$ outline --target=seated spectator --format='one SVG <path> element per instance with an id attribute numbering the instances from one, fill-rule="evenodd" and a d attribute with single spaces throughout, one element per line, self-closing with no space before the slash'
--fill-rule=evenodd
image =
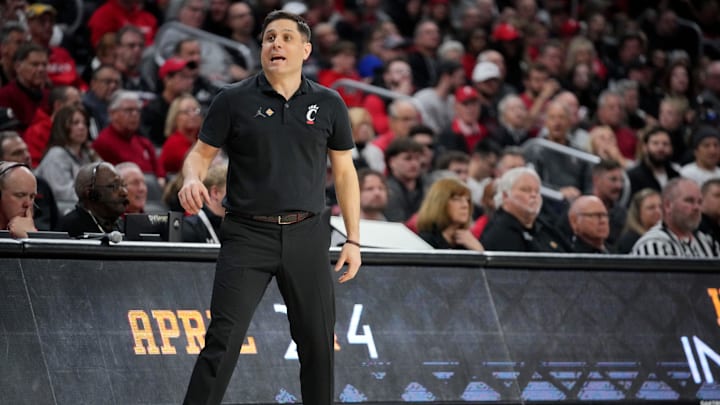
<path id="1" fill-rule="evenodd" d="M 453 95 L 456 89 L 465 84 L 465 78 L 462 65 L 458 62 L 452 61 L 441 61 L 438 67 L 438 77 L 433 86 L 418 91 L 413 95 L 413 99 L 416 104 L 421 115 L 423 124 L 428 126 L 436 133 L 442 130 L 450 125 L 453 113 Z"/>
<path id="2" fill-rule="evenodd" d="M 498 145 L 490 139 L 486 139 L 476 144 L 470 157 L 468 172 L 469 175 L 466 183 L 471 190 L 473 204 L 480 207 L 483 196 L 484 190 L 489 182 L 493 179 L 496 167 L 501 151 Z"/>
<path id="3" fill-rule="evenodd" d="M 548 68 L 544 65 L 539 63 L 535 63 L 530 66 L 524 75 L 524 81 L 525 91 L 520 96 L 528 110 L 530 126 L 540 127 L 543 123 L 541 121 L 545 111 L 545 106 L 550 100 L 560 89 L 560 85 L 556 80 L 551 78 Z"/>
<path id="4" fill-rule="evenodd" d="M 429 127 L 423 124 L 419 124 L 412 127 L 409 132 L 408 137 L 423 146 L 423 152 L 421 156 L 421 171 L 423 175 L 427 175 L 432 171 L 435 161 L 436 155 L 437 157 L 436 149 L 440 149 L 435 142 L 435 132 Z"/>
<path id="5" fill-rule="evenodd" d="M 33 211 L 35 226 L 41 231 L 53 230 L 59 218 L 58 209 L 55 199 L 50 186 L 42 177 L 36 176 L 37 193 L 34 198 L 34 204 L 35 208 Z M 0 161 L 12 162 L 24 164 L 30 167 L 30 157 L 27 146 L 18 133 L 13 131 L 0 132 Z"/>
<path id="6" fill-rule="evenodd" d="M 127 197 L 128 203 L 124 214 L 139 213 L 145 213 L 148 194 L 148 189 L 144 175 L 137 164 L 130 162 L 124 162 L 114 166 L 121 178 L 127 190 Z"/>
<path id="7" fill-rule="evenodd" d="M 76 88 L 69 86 L 56 86 L 50 92 L 49 99 L 50 111 L 51 115 L 46 114 L 42 109 L 37 111 L 30 125 L 23 136 L 31 156 L 32 167 L 36 168 L 39 164 L 49 146 L 49 142 L 51 134 L 51 130 L 56 113 L 62 108 L 66 106 L 81 107 L 81 97 L 79 92 Z"/>
<path id="8" fill-rule="evenodd" d="M 4 86 L 16 78 L 16 74 L 14 64 L 14 57 L 17 50 L 22 44 L 26 42 L 27 35 L 27 31 L 25 27 L 18 23 L 6 21 L 0 28 L 0 87 Z"/>
<path id="9" fill-rule="evenodd" d="M 611 128 L 608 126 L 596 126 L 589 132 L 590 140 L 590 148 L 589 152 L 596 155 L 604 160 L 610 160 L 618 162 L 624 168 L 629 168 L 634 164 L 634 160 L 625 158 L 620 151 L 617 142 L 615 135 Z"/>
<path id="10" fill-rule="evenodd" d="M 181 40 L 176 44 L 173 57 L 182 59 L 188 62 L 186 69 L 193 78 L 192 94 L 202 106 L 205 111 L 208 108 L 215 94 L 220 89 L 208 79 L 200 74 L 200 67 L 202 63 L 202 54 L 200 41 L 194 38 L 186 38 Z"/>
<path id="11" fill-rule="evenodd" d="M 176 13 L 168 12 L 165 24 L 160 29 L 155 38 L 155 43 L 162 58 L 169 58 L 174 51 L 178 42 L 191 36 L 187 31 L 165 26 L 169 22 L 178 23 L 188 28 L 201 30 L 209 4 L 203 0 L 183 0 L 175 3 L 179 6 Z M 234 71 L 232 58 L 224 48 L 215 41 L 204 39 L 199 39 L 202 54 L 200 68 L 200 74 L 212 82 L 230 82 L 240 78 L 231 77 Z"/>
<path id="12" fill-rule="evenodd" d="M 626 78 L 615 83 L 613 87 L 618 93 L 622 95 L 625 111 L 627 123 L 631 130 L 638 131 L 658 125 L 657 119 L 651 116 L 640 107 L 640 95 L 638 82 Z"/>
<path id="13" fill-rule="evenodd" d="M 389 195 L 388 204 L 384 214 L 389 221 L 403 222 L 409 219 L 419 208 L 425 193 L 425 183 L 422 178 L 420 168 L 420 161 L 423 147 L 411 139 L 401 138 L 392 142 L 386 151 L 386 160 L 389 173 L 387 180 Z"/>
<path id="14" fill-rule="evenodd" d="M 122 83 L 122 78 L 119 71 L 112 66 L 102 65 L 94 71 L 90 80 L 90 89 L 82 97 L 82 103 L 91 118 L 90 131 L 92 139 L 96 139 L 99 132 L 106 128 L 110 122 L 108 116 L 108 105 L 110 102 L 110 98 Z"/>
<path id="15" fill-rule="evenodd" d="M 499 207 L 485 228 L 480 241 L 487 251 L 552 252 L 570 252 L 571 248 L 564 238 L 551 226 L 538 218 L 542 205 L 542 197 L 540 193 L 540 179 L 536 172 L 530 168 L 520 167 L 508 171 L 496 182 L 496 203 Z"/>
<path id="16" fill-rule="evenodd" d="M 571 241 L 572 252 L 579 253 L 609 253 L 608 245 L 605 243 L 610 232 L 607 209 L 601 200 L 595 196 L 579 196 L 572 204 L 568 213 L 568 217 L 573 234 Z"/>
<path id="17" fill-rule="evenodd" d="M 203 183 L 207 189 L 209 197 L 198 214 L 186 217 L 183 222 L 182 232 L 183 242 L 190 242 L 219 244 L 220 242 L 218 235 L 220 231 L 220 226 L 225 215 L 225 209 L 222 204 L 226 194 L 227 165 L 213 165 L 208 171 Z"/>
<path id="18" fill-rule="evenodd" d="M 662 203 L 660 193 L 648 187 L 637 192 L 633 197 L 630 203 L 626 220 L 625 226 L 616 244 L 616 249 L 617 253 L 624 254 L 630 253 L 636 241 L 651 228 L 662 220 Z"/>
<path id="19" fill-rule="evenodd" d="M 143 92 L 153 92 L 156 86 L 146 78 L 142 77 L 140 70 L 140 65 L 143 51 L 146 45 L 145 40 L 145 36 L 139 28 L 133 25 L 125 25 L 117 31 L 117 49 L 116 47 L 117 55 L 115 67 L 122 75 L 122 84 L 120 88 L 127 90 Z"/>
<path id="20" fill-rule="evenodd" d="M 387 221 L 383 213 L 387 207 L 388 199 L 388 189 L 385 177 L 380 173 L 368 168 L 363 168 L 358 171 L 358 175 L 360 190 L 360 218 L 370 220 Z"/>
<path id="21" fill-rule="evenodd" d="M 20 123 L 17 129 L 22 136 L 39 109 L 49 115 L 49 105 L 48 101 L 49 91 L 47 87 L 48 80 L 47 73 L 48 54 L 46 49 L 34 43 L 28 43 L 20 46 L 15 54 L 14 63 L 16 74 L 16 79 L 0 88 L 0 107 L 8 107 L 12 109 L 15 117 Z"/>
<path id="22" fill-rule="evenodd" d="M 373 83 L 373 84 L 410 97 L 414 92 L 412 71 L 408 63 L 403 59 L 398 58 L 386 62 L 380 81 Z M 373 123 L 376 133 L 380 134 L 384 134 L 389 131 L 392 132 L 391 123 L 393 116 L 392 108 L 395 103 L 392 99 L 382 97 L 372 94 L 368 94 L 365 98 L 363 105 L 371 114 L 373 118 Z M 396 99 L 397 102 L 403 99 Z M 419 122 L 419 117 L 415 122 Z"/>
<path id="23" fill-rule="evenodd" d="M 707 181 L 714 178 L 720 178 L 720 148 L 720 132 L 715 128 L 709 126 L 705 126 L 698 129 L 693 136 L 693 143 L 694 161 L 683 166 L 679 173 L 684 177 L 695 180 L 701 186 Z"/>
<path id="24" fill-rule="evenodd" d="M 684 116 L 688 108 L 687 101 L 677 98 L 669 97 L 661 100 L 659 110 L 658 123 L 670 136 L 673 148 L 673 153 L 671 161 L 681 164 L 687 163 L 691 160 L 689 150 L 690 144 L 689 140 L 691 136 L 689 127 L 684 122 Z"/>
<path id="25" fill-rule="evenodd" d="M 436 172 L 446 172 L 451 173 L 451 175 L 455 177 L 463 183 L 466 184 L 469 177 L 469 172 L 470 158 L 466 153 L 457 151 L 448 151 L 439 156 L 435 168 Z"/>
<path id="26" fill-rule="evenodd" d="M 712 239 L 712 237 L 698 230 L 701 219 L 701 208 L 702 198 L 699 186 L 693 180 L 682 178 L 670 180 L 662 192 L 663 221 L 652 228 L 637 241 L 632 250 L 632 255 L 649 256 L 671 256 L 705 258 L 720 257 L 720 244 Z"/>
<path id="27" fill-rule="evenodd" d="M 596 120 L 595 125 L 609 126 L 613 131 L 617 140 L 617 144 L 623 157 L 627 159 L 634 159 L 636 152 L 638 140 L 634 131 L 627 126 L 625 122 L 626 119 L 625 114 L 623 97 L 620 93 L 606 89 L 598 98 L 598 107 L 596 113 Z"/>
<path id="28" fill-rule="evenodd" d="M 526 154 L 526 159 L 533 164 L 537 172 L 546 186 L 560 191 L 565 199 L 571 202 L 580 195 L 587 194 L 592 190 L 591 173 L 591 168 L 590 164 L 571 155 L 559 152 L 549 148 L 538 148 L 527 149 Z M 554 101 L 547 104 L 547 113 L 543 129 L 549 141 L 571 148 L 568 138 L 570 127 L 570 112 L 563 104 Z"/>
<path id="29" fill-rule="evenodd" d="M 445 178 L 435 182 L 429 190 L 419 210 L 417 221 L 417 227 L 420 237 L 436 249 L 454 249 L 473 250 L 481 252 L 485 250 L 482 245 L 469 229 L 472 219 L 472 205 L 469 188 L 457 179 Z"/>
<path id="30" fill-rule="evenodd" d="M 112 164 L 105 162 L 100 162 L 82 166 L 75 180 L 75 189 L 78 199 L 78 203 L 75 209 L 62 217 L 58 223 L 57 230 L 67 232 L 72 237 L 81 237 L 85 233 L 108 233 L 122 230 L 121 217 L 129 204 L 127 190 L 120 175 Z"/>
<path id="31" fill-rule="evenodd" d="M 527 108 L 520 97 L 514 94 L 509 94 L 499 101 L 498 108 L 498 125 L 495 130 L 491 132 L 490 137 L 503 147 L 520 145 L 530 137 L 530 122 Z"/>
<path id="32" fill-rule="evenodd" d="M 125 26 L 130 25 L 136 26 L 144 34 L 144 42 L 148 45 L 152 45 L 157 29 L 157 19 L 150 13 L 144 9 L 142 2 L 131 0 L 109 0 L 94 11 L 87 24 L 91 34 L 90 41 L 94 47 L 106 33 L 115 33 Z"/>
<path id="33" fill-rule="evenodd" d="M 647 132 L 643 138 L 642 157 L 635 167 L 631 168 L 627 173 L 631 184 L 631 195 L 644 188 L 651 188 L 659 192 L 663 189 L 669 180 L 679 176 L 679 173 L 671 163 L 672 151 L 672 145 L 670 135 L 663 128 L 655 128 Z"/>
<path id="34" fill-rule="evenodd" d="M 92 80 L 92 76 L 96 70 L 103 66 L 115 66 L 117 57 L 117 40 L 115 32 L 108 32 L 103 35 L 98 43 L 94 47 L 94 56 L 88 65 L 86 65 L 82 75 L 83 80 L 88 83 Z"/>
<path id="35" fill-rule="evenodd" d="M 720 179 L 717 178 L 706 181 L 701 187 L 702 201 L 702 205 L 701 209 L 702 213 L 702 218 L 699 230 L 710 236 L 718 243 L 720 243 Z"/>
<path id="36" fill-rule="evenodd" d="M 480 114 L 481 109 L 478 92 L 471 86 L 464 86 L 457 89 L 455 93 L 455 101 L 453 118 L 449 127 L 444 128 L 439 137 L 438 143 L 447 150 L 454 150 L 463 152 L 469 154 L 473 149 L 476 143 L 487 137 L 488 133 L 487 129 L 479 124 Z"/>
<path id="37" fill-rule="evenodd" d="M 348 79 L 358 81 L 362 80 L 356 69 L 357 49 L 356 45 L 349 41 L 340 41 L 332 45 L 330 52 L 331 56 L 330 60 L 331 64 L 330 68 L 320 70 L 318 74 L 318 83 L 324 86 L 331 88 L 334 83 L 341 79 Z M 363 98 L 363 93 L 359 89 L 340 87 L 337 90 L 343 100 L 348 107 L 357 107 L 361 106 Z"/>
<path id="38" fill-rule="evenodd" d="M 9 231 L 11 237 L 16 238 L 28 238 L 28 232 L 32 232 L 37 230 L 33 220 L 33 204 L 37 190 L 36 185 L 35 177 L 30 169 L 26 164 L 14 162 L 0 161 L 0 229 Z"/>
<path id="39" fill-rule="evenodd" d="M 113 95 L 109 107 L 110 124 L 99 135 L 92 145 L 100 157 L 111 164 L 116 164 L 128 161 L 135 162 L 146 174 L 154 174 L 162 184 L 164 180 L 165 173 L 156 156 L 155 149 L 150 141 L 138 133 L 140 125 L 140 110 L 142 103 L 136 93 L 125 91 L 118 91 Z"/>
<path id="40" fill-rule="evenodd" d="M 82 90 L 87 89 L 87 86 L 82 79 L 78 72 L 75 61 L 71 55 L 65 48 L 51 43 L 57 12 L 51 5 L 39 3 L 33 3 L 27 9 L 26 14 L 28 30 L 31 38 L 31 41 L 48 50 L 47 75 L 51 82 L 55 86 L 72 86 Z"/>
<path id="41" fill-rule="evenodd" d="M 472 78 L 473 87 L 477 90 L 480 107 L 480 112 L 479 121 L 481 125 L 492 130 L 496 130 L 498 123 L 498 117 L 497 104 L 499 101 L 501 93 L 506 90 L 501 82 L 502 74 L 500 66 L 496 62 L 486 61 L 479 61 L 473 69 Z"/>
<path id="42" fill-rule="evenodd" d="M 388 106 L 389 122 L 389 131 L 381 134 L 369 145 L 367 145 L 364 155 L 369 167 L 380 172 L 385 172 L 386 168 L 385 163 L 385 155 L 389 145 L 396 139 L 407 138 L 411 128 L 419 123 L 420 118 L 416 107 L 410 100 L 401 98 L 394 101 Z M 368 110 L 373 116 L 372 111 Z"/>
<path id="43" fill-rule="evenodd" d="M 192 90 L 193 80 L 190 70 L 196 68 L 195 62 L 185 60 L 178 58 L 168 58 L 159 70 L 159 77 L 163 84 L 163 89 L 160 95 L 148 103 L 142 108 L 140 132 L 152 142 L 155 147 L 162 147 L 168 136 L 165 132 L 167 118 L 170 105 L 183 94 L 188 93 Z"/>
<path id="44" fill-rule="evenodd" d="M 571 91 L 562 91 L 553 97 L 552 101 L 556 101 L 563 105 L 568 109 L 570 120 L 570 127 L 568 131 L 568 139 L 571 146 L 575 148 L 586 152 L 590 152 L 590 137 L 588 131 L 581 127 L 585 112 L 580 112 L 580 105 L 577 97 Z"/>
<path id="45" fill-rule="evenodd" d="M 367 110 L 361 107 L 353 107 L 348 109 L 348 113 L 352 132 L 353 140 L 355 144 L 352 154 L 356 169 L 369 166 L 364 156 L 366 147 L 368 143 L 375 139 L 376 134 L 375 133 L 372 122 L 372 118 Z"/>
<path id="46" fill-rule="evenodd" d="M 74 203 L 78 200 L 74 190 L 74 180 L 81 166 L 91 163 L 98 160 L 98 156 L 90 146 L 88 128 L 88 118 L 84 110 L 75 106 L 67 106 L 62 108 L 56 113 L 50 133 L 48 147 L 35 173 L 48 181 L 55 197 L 58 201 Z"/>
<path id="47" fill-rule="evenodd" d="M 167 173 L 177 173 L 181 171 L 183 162 L 188 151 L 197 139 L 202 121 L 201 109 L 199 103 L 190 94 L 185 94 L 176 99 L 171 105 L 168 114 L 164 131 L 167 138 L 160 154 L 160 163 Z"/>
<path id="48" fill-rule="evenodd" d="M 260 67 L 260 46 L 256 38 L 253 34 L 256 24 L 251 6 L 245 2 L 233 2 L 229 7 L 227 13 L 227 24 L 231 32 L 229 38 L 244 45 L 248 48 L 252 60 L 252 64 L 248 66 L 248 62 L 237 49 L 226 49 L 232 57 L 238 71 L 233 76 L 237 78 L 247 77 L 259 71 Z"/>
<path id="49" fill-rule="evenodd" d="M 624 189 L 624 173 L 622 168 L 618 162 L 604 160 L 593 166 L 592 172 L 592 195 L 599 198 L 605 206 L 609 215 L 609 233 L 605 241 L 608 246 L 613 247 L 618 239 L 626 222 L 627 214 L 627 210 L 625 206 L 619 203 Z"/>

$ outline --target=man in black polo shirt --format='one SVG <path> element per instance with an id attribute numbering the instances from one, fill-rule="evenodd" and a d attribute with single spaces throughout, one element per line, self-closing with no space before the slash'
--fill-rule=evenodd
<path id="1" fill-rule="evenodd" d="M 337 272 L 347 263 L 347 270 L 339 279 L 340 283 L 353 279 L 360 265 L 359 234 L 359 187 L 351 153 L 353 142 L 346 108 L 338 94 L 304 78 L 301 73 L 302 65 L 311 53 L 310 29 L 299 16 L 276 10 L 268 15 L 262 29 L 261 72 L 243 81 L 226 87 L 218 93 L 210 107 L 197 142 L 186 158 L 183 169 L 184 184 L 178 195 L 180 204 L 193 215 L 210 199 L 203 181 L 211 162 L 221 147 L 225 147 L 229 157 L 225 218 L 220 230 L 221 248 L 217 263 L 211 307 L 212 320 L 206 334 L 205 345 L 197 360 L 186 395 L 184 404 L 220 404 L 232 373 L 252 315 L 272 277 L 276 276 L 278 286 L 287 306 L 291 333 L 297 344 L 301 368 L 301 390 L 304 404 L 328 405 L 333 403 L 333 360 L 334 294 L 328 254 L 330 239 L 329 214 L 325 207 L 324 193 L 327 155 L 331 161 L 336 189 L 348 236 L 335 267 Z"/>

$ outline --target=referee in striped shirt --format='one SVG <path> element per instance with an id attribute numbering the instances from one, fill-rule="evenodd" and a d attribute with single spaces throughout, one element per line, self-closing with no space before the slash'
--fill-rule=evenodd
<path id="1" fill-rule="evenodd" d="M 642 256 L 671 256 L 697 258 L 707 258 L 720 257 L 720 246 L 709 235 L 697 230 L 701 219 L 701 207 L 702 199 L 700 189 L 695 181 L 685 178 L 675 178 L 668 182 L 662 192 L 662 198 L 663 220 L 652 228 L 637 241 L 630 254 Z"/>

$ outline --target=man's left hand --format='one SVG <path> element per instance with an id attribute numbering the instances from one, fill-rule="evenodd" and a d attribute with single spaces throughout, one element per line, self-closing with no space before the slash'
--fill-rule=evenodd
<path id="1" fill-rule="evenodd" d="M 338 272 L 347 263 L 347 270 L 343 273 L 339 279 L 340 284 L 341 283 L 347 282 L 355 277 L 361 264 L 360 247 L 354 244 L 346 243 L 343 246 L 339 257 L 335 266 L 335 271 Z"/>

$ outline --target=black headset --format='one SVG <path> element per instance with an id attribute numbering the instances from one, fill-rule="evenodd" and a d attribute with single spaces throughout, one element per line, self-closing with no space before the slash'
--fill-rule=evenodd
<path id="1" fill-rule="evenodd" d="M 13 162 L 8 165 L 0 171 L 0 182 L 2 182 L 2 179 L 12 170 L 19 167 L 24 167 L 28 169 L 28 170 L 32 170 L 27 164 L 23 163 Z M 0 189 L 0 198 L 2 195 L 2 189 Z"/>
<path id="2" fill-rule="evenodd" d="M 90 189 L 88 192 L 88 200 L 95 202 L 100 200 L 100 193 L 96 189 L 96 181 L 97 173 L 99 166 L 104 162 L 97 162 L 93 167 L 91 178 L 91 182 Z"/>

